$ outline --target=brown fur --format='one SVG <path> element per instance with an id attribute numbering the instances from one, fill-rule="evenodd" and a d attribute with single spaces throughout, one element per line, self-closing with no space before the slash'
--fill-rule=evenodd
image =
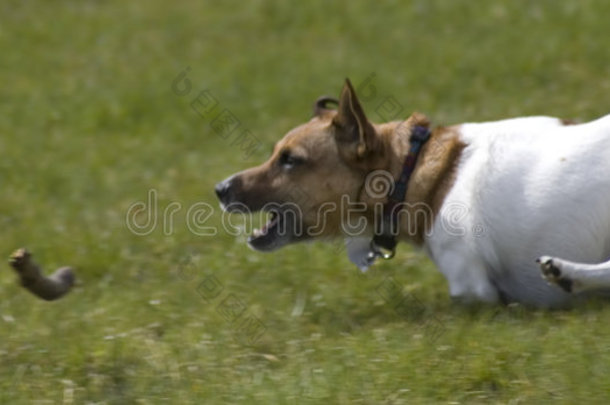
<path id="1" fill-rule="evenodd" d="M 429 140 L 422 150 L 419 161 L 406 197 L 407 202 L 420 202 L 431 208 L 433 218 L 425 223 L 421 221 L 415 224 L 416 232 L 412 237 L 412 242 L 419 244 L 423 242 L 424 234 L 428 231 L 440 209 L 445 198 L 455 181 L 455 170 L 459 161 L 462 151 L 466 145 L 460 140 L 456 127 L 439 127 L 434 129 Z M 412 213 L 409 218 L 415 218 L 416 213 Z"/>
<path id="2" fill-rule="evenodd" d="M 404 217 L 415 221 L 410 223 L 401 223 L 401 238 L 416 244 L 422 244 L 425 235 L 433 223 L 447 194 L 454 182 L 455 171 L 462 151 L 466 145 L 459 139 L 458 127 L 439 127 L 432 130 L 431 136 L 420 152 L 415 170 L 410 181 L 406 197 Z M 382 168 L 391 172 L 395 179 L 399 177 L 405 157 L 409 147 L 409 139 L 412 128 L 416 125 L 429 127 L 429 121 L 425 116 L 419 113 L 415 113 L 404 122 L 399 122 L 384 124 L 377 127 L 381 137 L 392 150 L 389 166 Z M 428 216 L 422 218 L 422 213 Z"/>
<path id="3" fill-rule="evenodd" d="M 561 119 L 561 124 L 565 126 L 575 125 L 578 123 L 574 120 L 570 119 Z"/>
<path id="4" fill-rule="evenodd" d="M 351 85 L 348 80 L 342 91 L 337 110 L 327 110 L 325 102 L 318 101 L 314 107 L 315 116 L 308 122 L 292 130 L 277 143 L 269 160 L 261 165 L 237 174 L 231 178 L 230 196 L 224 202 L 239 202 L 251 210 L 260 210 L 266 203 L 293 204 L 299 207 L 305 229 L 319 223 L 321 209 L 330 203 L 339 208 L 345 195 L 352 202 L 366 203 L 366 211 L 352 214 L 351 218 L 338 210 L 324 216 L 324 227 L 317 236 L 341 236 L 341 224 L 363 215 L 371 225 L 376 219 L 375 203 L 383 202 L 372 199 L 363 192 L 364 183 L 368 174 L 375 170 L 385 170 L 398 178 L 408 151 L 410 134 L 415 125 L 429 126 L 428 118 L 416 113 L 406 120 L 374 125 L 368 121 Z M 422 242 L 454 180 L 455 169 L 465 145 L 459 139 L 457 127 L 440 128 L 433 129 L 430 139 L 422 149 L 408 188 L 406 202 L 426 208 L 428 215 L 423 218 L 416 213 L 418 207 L 407 206 L 408 223 L 401 223 L 401 233 L 399 237 L 417 243 Z M 299 159 L 302 163 L 289 169 L 281 164 L 283 153 Z"/>

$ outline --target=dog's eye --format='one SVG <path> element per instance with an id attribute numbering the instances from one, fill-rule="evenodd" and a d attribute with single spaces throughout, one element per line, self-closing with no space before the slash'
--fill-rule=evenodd
<path id="1" fill-rule="evenodd" d="M 279 159 L 279 163 L 282 167 L 286 169 L 290 169 L 294 167 L 303 163 L 304 159 L 293 155 L 288 151 L 283 151 L 280 155 Z"/>

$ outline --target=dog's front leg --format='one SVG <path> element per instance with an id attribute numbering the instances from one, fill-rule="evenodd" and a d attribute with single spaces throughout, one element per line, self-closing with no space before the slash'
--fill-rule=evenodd
<path id="1" fill-rule="evenodd" d="M 431 252 L 431 256 L 439 269 L 447 279 L 449 285 L 450 295 L 453 299 L 459 302 L 470 303 L 476 302 L 495 303 L 499 303 L 501 300 L 499 292 L 489 279 L 486 266 L 477 258 L 470 254 L 466 254 L 460 250 L 449 249 L 445 248 L 441 253 L 437 253 Z"/>

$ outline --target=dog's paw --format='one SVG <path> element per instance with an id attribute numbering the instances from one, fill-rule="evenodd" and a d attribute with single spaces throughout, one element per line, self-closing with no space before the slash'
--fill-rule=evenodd
<path id="1" fill-rule="evenodd" d="M 570 293 L 573 292 L 574 286 L 574 282 L 566 273 L 562 268 L 562 261 L 548 256 L 542 256 L 536 260 L 540 267 L 544 279 L 551 284 L 557 285 L 565 291 Z"/>

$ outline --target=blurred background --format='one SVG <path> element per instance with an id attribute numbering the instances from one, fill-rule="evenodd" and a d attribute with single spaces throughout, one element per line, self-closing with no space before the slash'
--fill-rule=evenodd
<path id="1" fill-rule="evenodd" d="M 398 257 L 362 275 L 347 259 L 340 243 L 291 246 L 270 256 L 250 251 L 243 233 L 222 230 L 223 221 L 247 225 L 245 218 L 219 214 L 212 185 L 230 174 L 264 161 L 274 144 L 287 130 L 310 118 L 312 102 L 321 95 L 337 96 L 346 77 L 368 92 L 362 99 L 370 120 L 403 119 L 416 110 L 427 114 L 435 125 L 543 114 L 586 121 L 608 113 L 610 82 L 608 1 L 390 1 L 384 2 L 180 1 L 8 1 L 0 4 L 0 256 L 8 257 L 15 248 L 27 246 L 48 271 L 66 263 L 75 266 L 80 282 L 70 295 L 55 303 L 40 302 L 19 287 L 7 265 L 0 274 L 0 403 L 455 403 L 601 400 L 609 393 L 608 310 L 597 304 L 567 312 L 542 312 L 519 308 L 462 308 L 451 303 L 444 280 L 422 253 L 401 245 Z M 234 132 L 218 130 L 213 120 L 226 109 Z M 399 301 L 384 295 L 387 286 L 399 288 Z"/>

